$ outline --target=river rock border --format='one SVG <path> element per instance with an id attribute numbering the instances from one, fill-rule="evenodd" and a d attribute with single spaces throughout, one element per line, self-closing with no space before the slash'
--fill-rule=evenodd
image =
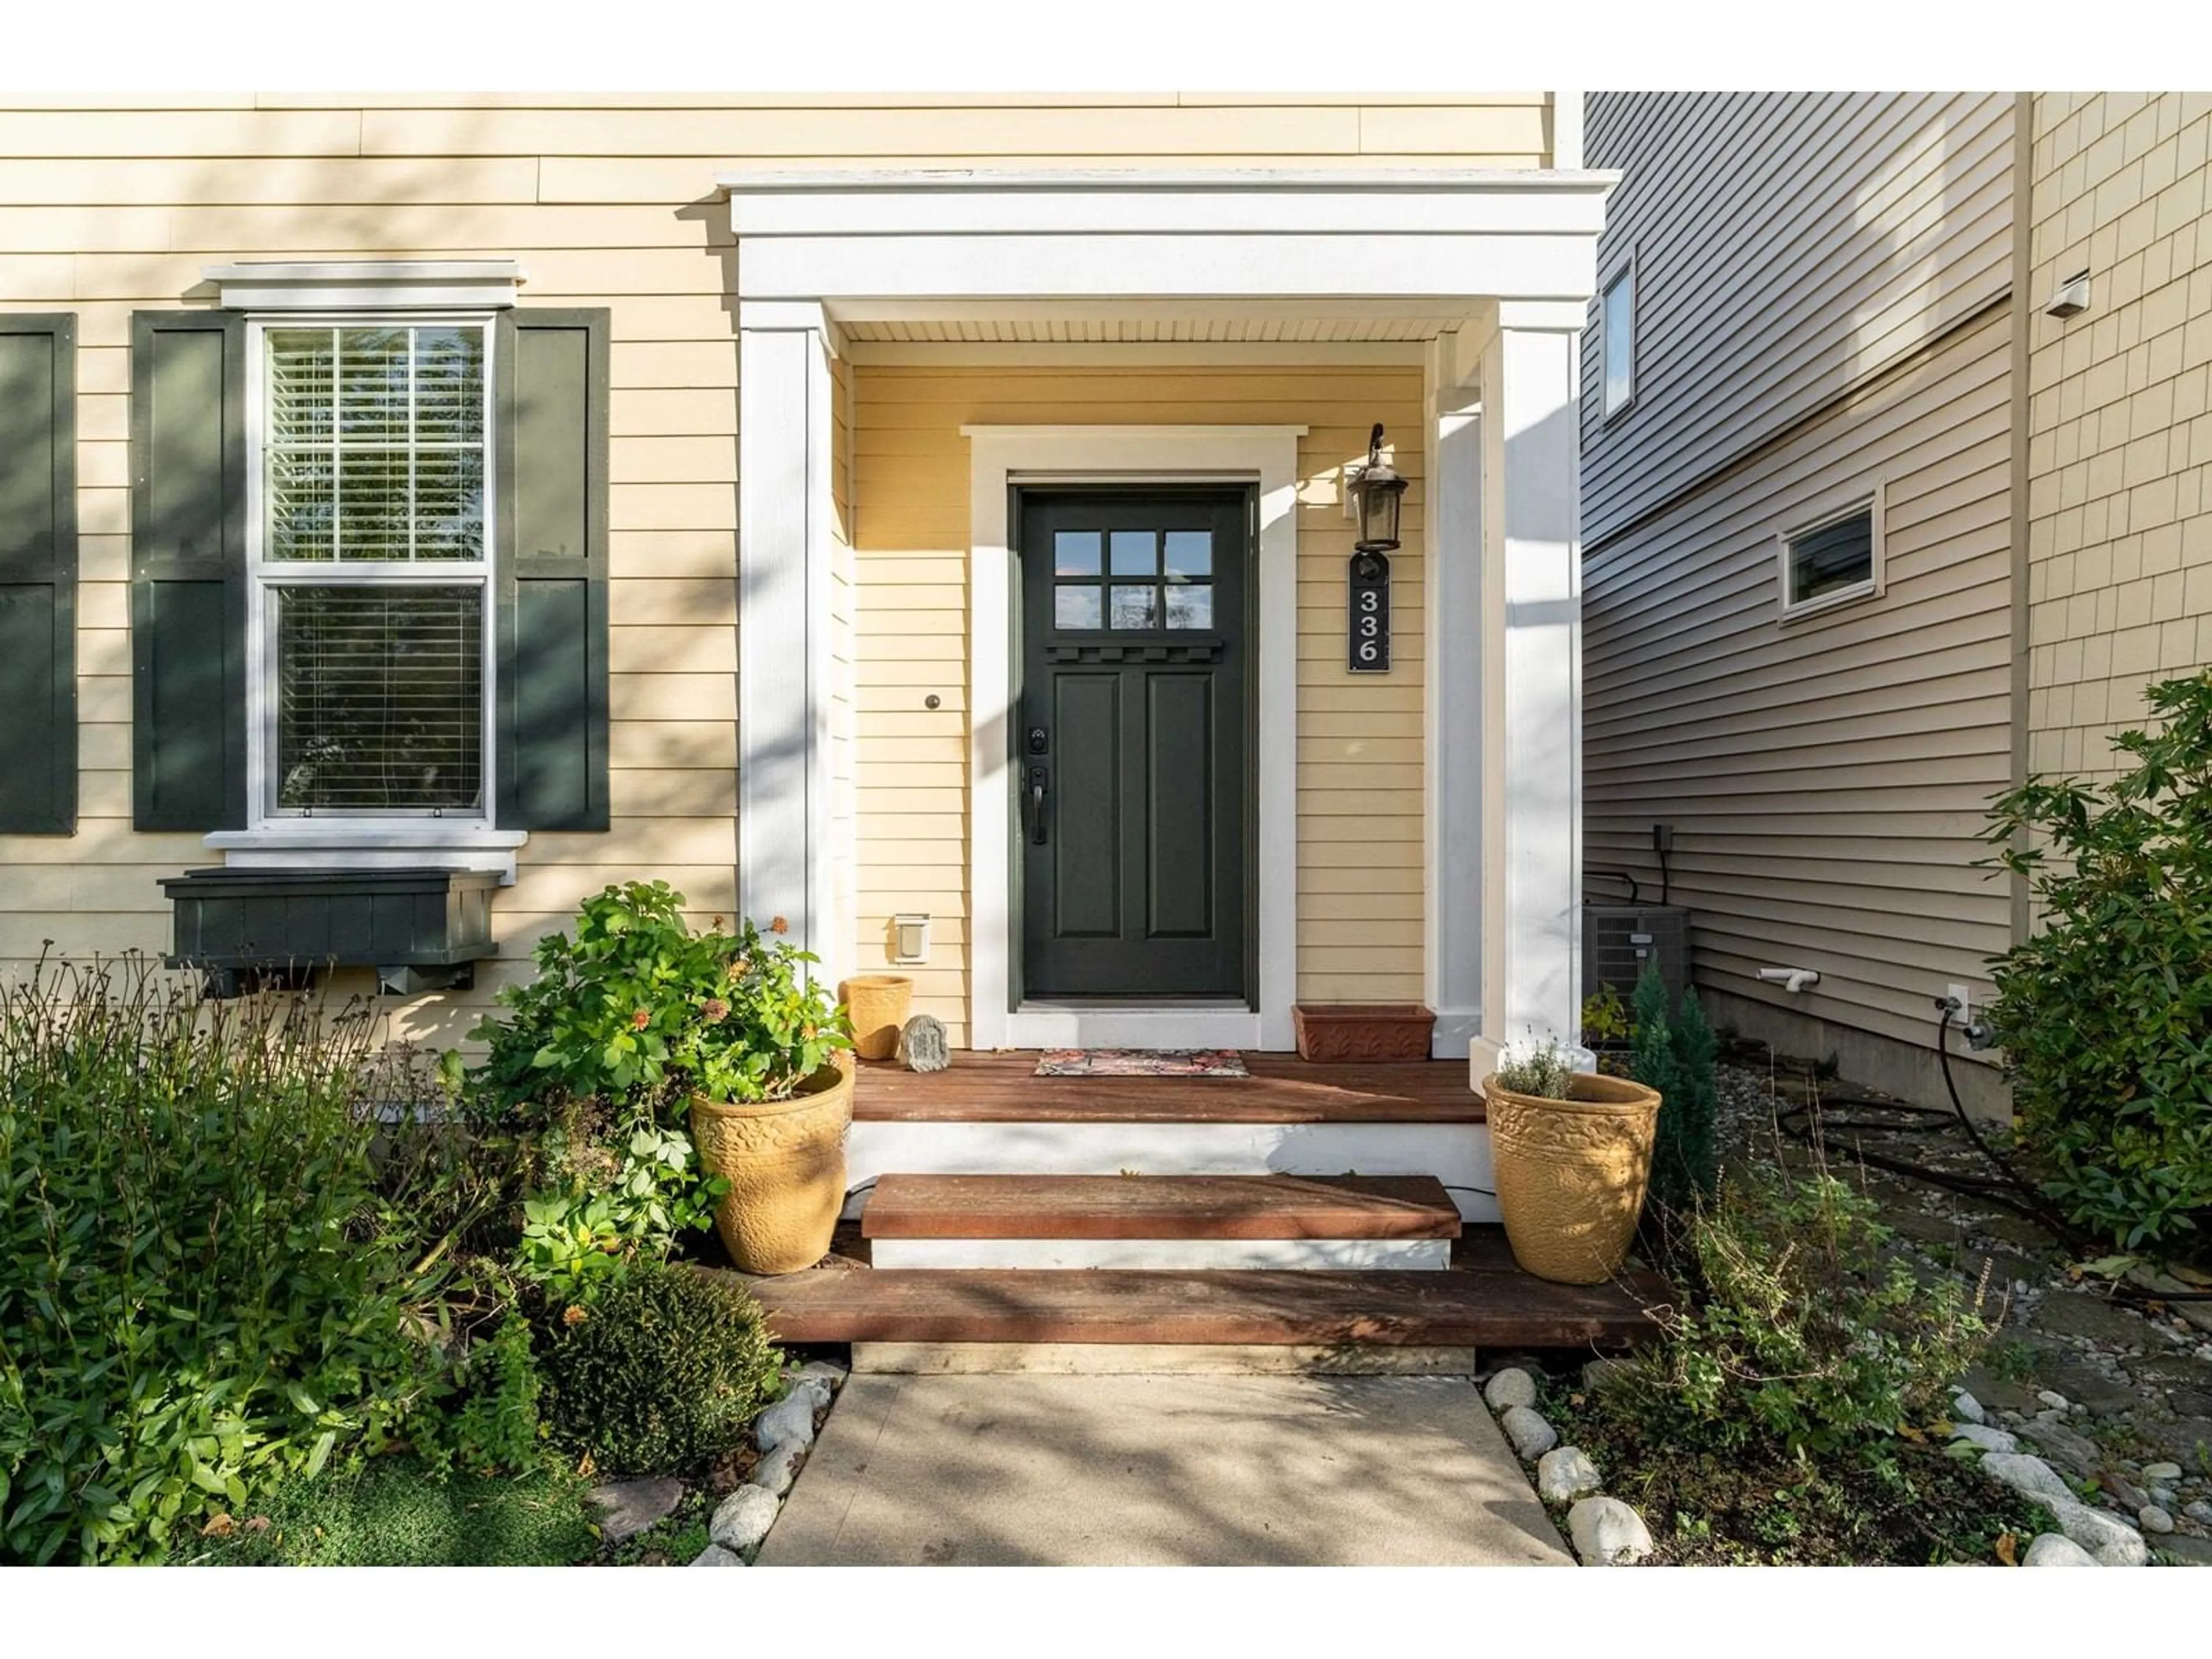
<path id="1" fill-rule="evenodd" d="M 1536 1410 L 1538 1390 L 1535 1377 L 1520 1366 L 1506 1366 L 1492 1373 L 1483 1386 L 1483 1400 L 1498 1417 L 1502 1430 L 1523 1464 L 1532 1467 L 1538 1497 L 1554 1515 L 1564 1507 L 1566 1534 L 1581 1565 L 1590 1567 L 1635 1565 L 1652 1553 L 1655 1545 L 1642 1516 L 1625 1501 L 1601 1494 L 1601 1474 L 1581 1448 L 1560 1444 L 1559 1431 Z M 1585 1388 L 1590 1387 L 1608 1362 L 1596 1359 L 1585 1367 Z"/>
<path id="2" fill-rule="evenodd" d="M 2021 1449 L 2019 1437 L 1987 1423 L 1987 1413 L 1973 1395 L 1962 1388 L 1953 1389 L 1951 1443 L 1955 1455 L 1977 1462 L 1984 1474 L 2045 1506 L 2057 1520 L 2060 1532 L 2038 1534 L 2022 1559 L 2027 1566 L 2141 1566 L 2149 1565 L 2150 1552 L 2142 1531 L 2171 1530 L 2172 1521 L 2165 1511 L 2146 1502 L 2135 1522 L 2085 1502 L 2072 1485 L 2041 1456 Z M 2047 1389 L 2039 1397 L 2045 1410 L 2021 1425 L 2020 1433 L 2046 1449 L 2075 1435 L 2065 1426 L 2065 1416 L 2074 1407 L 2064 1397 Z"/>
<path id="3" fill-rule="evenodd" d="M 689 1565 L 694 1566 L 736 1566 L 750 1565 L 780 1515 L 784 1502 L 814 1443 L 818 1425 L 847 1379 L 848 1367 L 817 1358 L 787 1372 L 787 1392 L 757 1417 L 750 1430 L 762 1456 L 747 1480 L 715 1508 L 709 1522 L 709 1544 Z"/>

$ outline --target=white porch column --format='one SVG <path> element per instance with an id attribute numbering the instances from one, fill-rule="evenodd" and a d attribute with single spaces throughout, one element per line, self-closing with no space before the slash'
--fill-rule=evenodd
<path id="1" fill-rule="evenodd" d="M 832 406 L 829 325 L 817 302 L 748 301 L 740 305 L 738 883 L 740 908 L 763 928 L 778 915 L 789 923 L 789 938 L 823 958 L 817 974 L 834 982 L 849 957 L 853 941 L 838 931 L 830 878 L 837 860 L 853 855 L 833 839 L 828 721 L 831 704 L 830 590 L 835 507 L 831 483 Z"/>
<path id="2" fill-rule="evenodd" d="M 1425 702 L 1425 763 L 1428 783 L 1425 836 L 1425 998 L 1436 1016 L 1431 1053 L 1437 1058 L 1465 1058 L 1482 1029 L 1483 863 L 1483 681 L 1480 650 L 1484 563 L 1480 394 L 1458 331 L 1432 342 L 1424 374 L 1426 399 Z"/>
<path id="3" fill-rule="evenodd" d="M 1486 545 L 1497 585 L 1485 592 L 1486 745 L 1496 745 L 1488 775 L 1485 859 L 1486 961 L 1483 1034 L 1472 1059 L 1477 1083 L 1506 1040 L 1527 1034 L 1579 1038 L 1582 827 L 1581 646 L 1578 499 L 1578 337 L 1582 306 L 1538 304 L 1502 306 L 1500 334 L 1484 361 L 1485 445 L 1494 489 L 1486 492 Z"/>

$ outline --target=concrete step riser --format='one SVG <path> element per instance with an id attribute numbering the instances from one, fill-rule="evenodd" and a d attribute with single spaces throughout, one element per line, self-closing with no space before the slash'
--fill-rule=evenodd
<path id="1" fill-rule="evenodd" d="M 866 1342 L 853 1345 L 853 1361 L 855 1372 L 912 1375 L 1012 1374 L 1051 1375 L 1268 1375 L 1471 1376 L 1476 1368 L 1476 1350 L 1470 1346 L 1395 1346 L 1354 1349 L 1325 1346 L 1265 1345 Z"/>
<path id="2" fill-rule="evenodd" d="M 878 1270 L 904 1268 L 1350 1269 L 1442 1270 L 1449 1266 L 1450 1241 L 1410 1239 L 1000 1239 L 878 1238 L 872 1242 L 872 1263 Z"/>

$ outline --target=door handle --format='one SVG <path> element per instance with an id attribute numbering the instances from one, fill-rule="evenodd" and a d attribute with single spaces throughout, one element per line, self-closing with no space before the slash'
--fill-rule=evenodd
<path id="1" fill-rule="evenodd" d="M 1048 775 L 1045 767 L 1033 765 L 1028 771 L 1026 791 L 1030 823 L 1030 836 L 1033 844 L 1042 846 L 1047 842 L 1046 803 L 1048 788 Z"/>

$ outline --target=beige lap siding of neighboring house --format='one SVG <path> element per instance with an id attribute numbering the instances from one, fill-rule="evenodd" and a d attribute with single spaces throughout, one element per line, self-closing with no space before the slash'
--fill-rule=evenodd
<path id="1" fill-rule="evenodd" d="M 2025 764 L 2035 773 L 2112 776 L 2112 737 L 2145 720 L 2145 686 L 2212 662 L 2212 94 L 2037 94 L 2033 100 L 2032 236 L 2027 280 L 2027 699 Z M 2044 309 L 2064 280 L 2087 270 L 2090 306 L 2070 318 L 2049 317 Z"/>
<path id="2" fill-rule="evenodd" d="M 1395 672 L 1388 677 L 1353 676 L 1345 670 L 1344 574 L 1354 537 L 1338 495 L 1341 465 L 1364 458 L 1369 426 L 1379 419 L 1401 434 L 1419 431 L 1421 380 L 1416 368 L 930 368 L 861 364 L 854 372 L 860 882 L 859 959 L 864 969 L 884 966 L 888 918 L 902 910 L 933 915 L 932 960 L 916 970 L 917 1008 L 945 1018 L 956 1044 L 965 1041 L 969 985 L 967 574 L 971 526 L 968 445 L 962 425 L 1307 424 L 1299 454 L 1298 872 L 1297 996 L 1307 1000 L 1419 1000 L 1422 992 L 1422 463 L 1418 447 L 1397 449 L 1395 465 L 1411 481 L 1401 521 L 1406 550 L 1393 557 Z"/>
<path id="3" fill-rule="evenodd" d="M 192 834 L 137 835 L 131 828 L 129 320 L 131 310 L 204 302 L 203 267 L 244 259 L 518 257 L 526 306 L 606 306 L 611 313 L 611 830 L 533 836 L 494 913 L 500 951 L 470 995 L 429 999 L 402 1012 L 402 1029 L 431 1042 L 451 1041 L 580 898 L 608 880 L 660 875 L 681 886 L 702 918 L 735 906 L 737 343 L 729 299 L 734 249 L 713 177 L 746 167 L 1545 166 L 1552 116 L 1546 94 L 1166 94 L 1116 96 L 593 94 L 395 94 L 14 97 L 0 113 L 0 307 L 79 316 L 80 826 L 74 837 L 0 836 L 0 963 L 27 961 L 50 939 L 70 951 L 164 946 L 169 923 L 157 878 L 219 860 Z M 1328 683 L 1327 626 L 1304 638 L 1308 732 L 1302 790 L 1301 995 L 1419 995 L 1419 669 L 1401 636 L 1405 672 L 1372 689 Z M 863 873 L 853 901 L 864 939 L 893 908 L 930 908 L 940 919 L 923 1006 L 963 1018 L 959 866 L 935 862 L 963 785 L 931 769 L 958 765 L 964 699 L 953 684 L 939 726 L 901 726 L 864 651 L 850 716 L 832 710 L 832 769 L 853 775 L 832 807 L 862 815 Z M 1313 416 L 1294 394 L 1240 404 L 1245 421 L 1313 421 L 1312 471 L 1354 457 L 1370 420 L 1418 430 L 1418 390 Z M 1349 548 L 1335 506 L 1308 506 L 1309 587 L 1340 599 L 1334 555 Z M 859 577 L 938 591 L 963 580 L 943 552 L 886 556 Z M 917 811 L 917 834 L 878 840 L 867 814 L 889 804 Z M 910 896 L 905 882 L 866 873 L 916 866 L 947 873 Z M 868 637 L 865 590 L 838 620 Z M 1173 404 L 1144 418 L 1192 419 Z"/>

